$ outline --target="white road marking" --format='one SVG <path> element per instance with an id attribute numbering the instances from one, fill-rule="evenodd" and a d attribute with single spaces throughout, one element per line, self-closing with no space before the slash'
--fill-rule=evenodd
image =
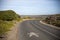
<path id="1" fill-rule="evenodd" d="M 31 33 L 28 33 L 29 37 L 36 36 L 34 37 L 39 37 L 38 33 L 33 32 L 29 32 Z"/>

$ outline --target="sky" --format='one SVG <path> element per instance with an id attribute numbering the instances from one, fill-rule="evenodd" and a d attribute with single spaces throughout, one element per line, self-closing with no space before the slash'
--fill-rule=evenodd
<path id="1" fill-rule="evenodd" d="M 59 5 L 60 0 L 0 0 L 0 10 L 14 10 L 17 14 L 24 15 L 46 15 L 53 14 L 60 13 L 59 9 L 60 5 L 59 7 L 60 3 Z"/>

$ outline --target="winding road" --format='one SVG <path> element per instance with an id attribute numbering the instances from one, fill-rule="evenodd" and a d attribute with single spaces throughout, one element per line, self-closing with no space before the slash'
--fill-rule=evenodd
<path id="1" fill-rule="evenodd" d="M 19 36 L 18 34 L 19 37 L 19 40 L 60 40 L 60 29 L 58 29 L 45 25 L 39 22 L 41 21 L 38 20 L 26 20 L 28 21 L 23 21 L 20 25 L 20 27 L 18 32 Z"/>

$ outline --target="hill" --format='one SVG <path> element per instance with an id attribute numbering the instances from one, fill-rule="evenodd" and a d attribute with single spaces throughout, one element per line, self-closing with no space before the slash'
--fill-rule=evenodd
<path id="1" fill-rule="evenodd" d="M 13 11 L 11 10 L 8 10 L 4 11 L 0 11 L 0 20 L 11 21 L 11 20 L 15 20 L 20 17 L 20 16 Z"/>
<path id="2" fill-rule="evenodd" d="M 0 11 L 0 38 L 4 38 L 4 36 L 3 35 L 7 33 L 9 30 L 10 32 L 10 27 L 11 29 L 14 25 L 15 23 L 16 25 L 16 22 L 20 21 L 20 15 L 16 14 L 14 11 L 10 10 L 5 10 L 7 11 Z"/>

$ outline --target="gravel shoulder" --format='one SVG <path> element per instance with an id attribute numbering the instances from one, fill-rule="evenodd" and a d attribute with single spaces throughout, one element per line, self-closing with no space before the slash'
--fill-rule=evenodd
<path id="1" fill-rule="evenodd" d="M 10 29 L 12 30 L 8 32 L 7 35 L 7 40 L 18 40 L 18 35 L 17 34 L 19 26 L 20 23 L 17 23 L 14 25 L 15 26 Z"/>

